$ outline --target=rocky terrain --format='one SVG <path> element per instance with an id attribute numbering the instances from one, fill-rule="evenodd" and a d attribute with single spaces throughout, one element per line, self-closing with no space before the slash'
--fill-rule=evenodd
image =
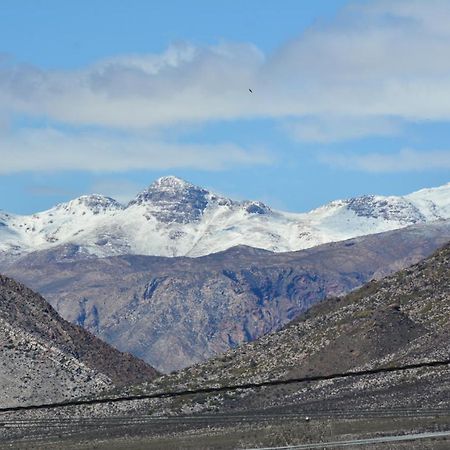
<path id="1" fill-rule="evenodd" d="M 282 330 L 230 351 L 219 357 L 169 376 L 162 377 L 153 384 L 145 384 L 133 388 L 133 393 L 164 391 L 211 386 L 234 385 L 251 382 L 286 379 L 384 367 L 391 367 L 435 360 L 448 361 L 450 357 L 450 243 L 428 258 L 415 265 L 378 281 L 372 281 L 355 291 L 343 297 L 330 298 L 314 306 Z M 450 405 L 450 366 L 418 369 L 351 378 L 296 384 L 205 395 L 190 396 L 172 401 L 166 412 L 255 410 L 275 411 L 280 408 L 286 413 L 290 411 L 345 411 L 386 409 L 392 412 L 399 408 L 433 408 L 448 412 Z M 167 400 L 153 403 L 152 410 L 157 414 Z"/>
<path id="2" fill-rule="evenodd" d="M 0 275 L 0 407 L 44 403 L 77 397 L 81 395 L 96 395 L 103 390 L 122 385 L 154 378 L 159 373 L 142 361 L 129 354 L 125 354 L 116 350 L 80 327 L 73 325 L 62 319 L 50 305 L 40 296 L 24 286 L 9 278 Z"/>
<path id="3" fill-rule="evenodd" d="M 0 211 L 0 261 L 9 262 L 33 251 L 48 249 L 62 245 L 73 244 L 81 255 L 108 256 L 119 255 L 200 256 L 225 250 L 238 245 L 245 245 L 277 252 L 295 251 L 317 245 L 400 228 L 415 224 L 450 218 L 450 184 L 435 188 L 425 189 L 402 197 L 370 195 L 332 202 L 308 213 L 297 214 L 277 211 L 258 201 L 235 201 L 213 193 L 175 177 L 164 177 L 157 180 L 125 206 L 111 198 L 100 195 L 86 195 L 58 205 L 51 209 L 28 216 L 21 216 Z"/>
<path id="4" fill-rule="evenodd" d="M 450 376 L 449 364 L 440 367 L 415 369 L 323 381 L 316 381 L 203 394 L 199 393 L 170 398 L 146 399 L 86 406 L 73 406 L 49 410 L 3 413 L 0 441 L 7 448 L 99 448 L 103 449 L 174 448 L 199 449 L 222 448 L 250 448 L 297 445 L 301 448 L 324 448 L 334 441 L 337 448 L 351 446 L 353 439 L 358 439 L 358 449 L 447 449 L 449 440 Z M 257 382 L 381 367 L 397 367 L 404 364 L 449 359 L 450 301 L 450 243 L 426 259 L 379 281 L 373 281 L 343 297 L 330 298 L 314 306 L 282 330 L 230 351 L 220 357 L 159 379 L 104 394 L 110 396 L 136 395 Z M 415 433 L 422 433 L 416 441 L 412 440 Z M 373 439 L 365 444 L 360 439 Z"/>
<path id="5" fill-rule="evenodd" d="M 103 258 L 92 257 L 83 253 L 78 246 L 68 245 L 27 255 L 5 270 L 9 274 L 44 295 L 65 319 L 82 326 L 122 351 L 130 352 L 162 371 L 168 372 L 200 362 L 234 347 L 280 329 L 315 303 L 329 296 L 343 295 L 372 279 L 378 279 L 418 261 L 431 253 L 450 239 L 450 222 L 442 221 L 320 246 L 298 252 L 278 254 L 242 246 L 199 258 L 170 258 L 129 255 Z"/>

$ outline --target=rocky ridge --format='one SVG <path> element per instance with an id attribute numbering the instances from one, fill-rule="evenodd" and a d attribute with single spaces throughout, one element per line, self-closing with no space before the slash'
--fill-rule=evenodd
<path id="1" fill-rule="evenodd" d="M 2 407 L 59 401 L 84 395 L 95 395 L 102 391 L 113 387 L 153 378 L 159 374 L 154 369 L 132 355 L 119 352 L 81 328 L 64 321 L 49 304 L 40 296 L 16 281 L 0 275 L 0 403 Z"/>

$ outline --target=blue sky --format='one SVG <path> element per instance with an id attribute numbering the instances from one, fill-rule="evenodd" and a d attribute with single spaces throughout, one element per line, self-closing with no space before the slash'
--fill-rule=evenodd
<path id="1" fill-rule="evenodd" d="M 399 194 L 448 182 L 450 173 L 450 4 L 443 0 L 343 1 L 275 0 L 217 1 L 104 1 L 2 0 L 0 7 L 0 209 L 20 213 L 32 213 L 85 193 L 99 192 L 125 201 L 161 175 L 173 174 L 231 197 L 261 199 L 276 208 L 303 212 L 333 199 L 370 193 Z"/>

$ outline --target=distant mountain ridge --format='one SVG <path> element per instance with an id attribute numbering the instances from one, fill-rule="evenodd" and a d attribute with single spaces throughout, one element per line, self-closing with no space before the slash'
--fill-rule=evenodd
<path id="1" fill-rule="evenodd" d="M 23 282 L 45 296 L 65 319 L 82 326 L 117 348 L 134 354 L 163 372 L 179 369 L 207 359 L 230 348 L 279 329 L 314 304 L 328 296 L 341 295 L 374 278 L 380 278 L 420 260 L 450 240 L 450 220 L 417 225 L 402 229 L 314 247 L 296 252 L 278 253 L 242 246 L 197 258 L 130 255 L 101 258 L 86 256 L 74 243 L 32 253 L 21 258 L 6 269 L 7 274 Z"/>
<path id="2" fill-rule="evenodd" d="M 0 212 L 0 259 L 12 261 L 32 251 L 43 250 L 66 244 L 78 245 L 80 252 L 87 255 L 106 256 L 133 254 L 164 256 L 189 256 L 196 257 L 225 250 L 236 245 L 245 245 L 277 252 L 294 251 L 325 243 L 404 227 L 415 224 L 450 218 L 450 183 L 436 188 L 424 189 L 405 196 L 365 196 L 335 201 L 308 213 L 296 214 L 273 210 L 262 202 L 254 201 L 235 201 L 215 194 L 173 176 L 159 178 L 125 206 L 111 198 L 100 195 L 88 195 L 60 204 L 49 210 L 27 216 L 22 216 Z"/>

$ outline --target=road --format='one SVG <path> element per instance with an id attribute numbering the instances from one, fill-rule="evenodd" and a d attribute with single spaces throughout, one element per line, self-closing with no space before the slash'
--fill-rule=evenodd
<path id="1" fill-rule="evenodd" d="M 346 447 L 363 445 L 376 444 L 422 440 L 427 439 L 446 438 L 450 437 L 450 431 L 446 431 L 442 432 L 433 432 L 413 434 L 389 436 L 383 436 L 383 437 L 341 441 L 327 442 L 322 442 L 290 446 L 266 447 L 248 448 L 244 450 L 302 450 L 320 448 L 327 448 Z"/>

